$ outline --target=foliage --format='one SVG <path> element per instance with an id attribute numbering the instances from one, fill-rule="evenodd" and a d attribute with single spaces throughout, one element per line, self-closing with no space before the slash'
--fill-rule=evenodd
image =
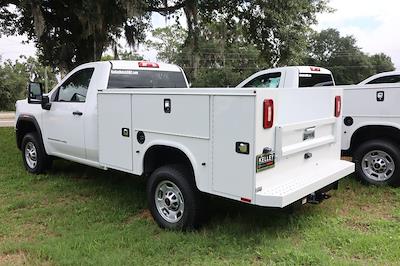
<path id="1" fill-rule="evenodd" d="M 228 28 L 224 22 L 216 23 L 210 23 L 203 27 L 199 39 L 199 51 L 200 59 L 197 68 L 197 79 L 194 78 L 194 68 L 192 62 L 192 53 L 191 48 L 185 46 L 185 41 L 187 32 L 180 27 L 174 26 L 163 28 L 158 28 L 152 32 L 152 39 L 147 41 L 146 45 L 158 51 L 158 59 L 164 61 L 180 65 L 188 76 L 189 80 L 194 87 L 203 87 L 216 86 L 218 87 L 235 86 L 241 81 L 260 68 L 265 68 L 268 64 L 263 59 L 260 52 L 254 45 L 250 44 L 244 39 L 240 28 Z"/>
<path id="2" fill-rule="evenodd" d="M 260 208 L 217 197 L 207 199 L 207 221 L 199 231 L 182 233 L 162 230 L 155 223 L 147 210 L 145 191 L 146 179 L 115 171 L 105 171 L 62 160 L 55 160 L 52 169 L 46 175 L 34 175 L 27 173 L 23 166 L 20 152 L 15 145 L 15 134 L 13 128 L 0 128 L 0 209 L 0 263 L 7 265 L 239 265 L 398 265 L 400 258 L 400 190 L 388 187 L 364 186 L 350 177 L 341 182 L 338 190 L 331 193 L 332 197 L 319 205 L 305 205 L 291 212 L 287 210 Z"/>
<path id="3" fill-rule="evenodd" d="M 118 60 L 142 60 L 144 59 L 143 56 L 142 56 L 135 52 L 131 52 L 127 50 L 122 50 L 124 51 L 118 51 L 118 53 L 114 53 L 114 55 L 106 54 L 101 57 L 101 61 Z"/>
<path id="4" fill-rule="evenodd" d="M 40 82 L 44 83 L 45 79 L 45 67 L 38 62 L 36 58 L 30 57 L 26 58 L 24 62 L 17 61 L 13 62 L 9 60 L 4 62 L 0 67 L 0 109 L 1 111 L 14 109 L 16 100 L 26 98 L 26 88 L 28 81 L 33 81 Z M 48 80 L 48 84 L 49 88 L 53 87 L 57 82 L 56 75 L 49 70 L 47 72 Z"/>
<path id="5" fill-rule="evenodd" d="M 9 0 L 2 2 L 15 5 L 14 12 L 7 6 L 0 9 L 0 29 L 7 34 L 27 34 L 29 41 L 34 41 L 39 51 L 39 58 L 44 64 L 60 69 L 64 72 L 71 70 L 77 65 L 86 62 L 99 60 L 103 52 L 107 47 L 116 45 L 118 39 L 123 35 L 129 44 L 133 46 L 143 39 L 149 16 L 144 11 L 140 0 L 130 1 L 101 0 L 97 1 L 85 0 L 68 0 L 64 1 L 58 0 L 51 1 L 39 0 L 35 1 L 21 0 Z"/>
<path id="6" fill-rule="evenodd" d="M 321 66 L 330 69 L 333 73 L 337 84 L 355 84 L 374 74 L 381 72 L 394 70 L 394 65 L 390 58 L 384 54 L 378 54 L 370 56 L 362 52 L 360 48 L 356 46 L 356 41 L 354 37 L 350 36 L 341 37 L 339 31 L 335 29 L 328 29 L 320 32 L 316 32 L 311 35 L 309 45 L 310 56 L 305 60 L 305 64 Z"/>
<path id="7" fill-rule="evenodd" d="M 185 15 L 188 27 L 186 40 L 184 45 L 187 49 L 189 62 L 193 72 L 191 76 L 194 81 L 197 78 L 199 69 L 201 69 L 201 64 L 202 56 L 200 51 L 202 44 L 201 36 L 204 35 L 202 31 L 209 23 L 223 23 L 227 30 L 238 28 L 242 30 L 242 35 L 248 44 L 253 45 L 260 51 L 260 56 L 271 66 L 294 64 L 300 62 L 303 54 L 306 43 L 306 35 L 310 30 L 310 26 L 316 23 L 316 14 L 322 12 L 331 10 L 327 6 L 327 0 L 289 0 L 285 1 L 277 0 L 258 0 L 250 2 L 246 0 L 215 0 L 209 1 L 181 0 L 171 1 L 156 0 L 150 1 L 152 6 L 157 6 L 161 9 L 161 13 L 167 15 L 174 14 L 182 10 Z"/>
<path id="8" fill-rule="evenodd" d="M 102 0 L 98 1 L 84 0 L 51 1 L 5 0 L 0 3 L 0 28 L 3 33 L 10 34 L 27 34 L 30 40 L 35 42 L 40 51 L 40 60 L 47 65 L 58 67 L 62 70 L 70 70 L 79 63 L 100 59 L 103 51 L 109 46 L 115 47 L 119 38 L 124 34 L 129 44 L 133 45 L 144 39 L 144 33 L 148 25 L 151 12 L 158 12 L 166 16 L 178 18 L 184 13 L 187 23 L 187 32 L 184 45 L 187 51 L 193 79 L 197 78 L 201 57 L 200 52 L 201 44 L 202 28 L 206 25 L 213 22 L 220 22 L 225 24 L 227 29 L 241 28 L 244 39 L 260 51 L 260 56 L 271 65 L 280 65 L 298 62 L 305 42 L 305 37 L 311 25 L 316 23 L 316 14 L 328 10 L 326 6 L 326 0 L 271 0 L 267 1 L 261 0 L 252 1 L 250 5 L 247 0 L 214 0 L 210 1 L 196 0 Z M 13 3 L 16 7 L 15 12 L 3 7 Z"/>

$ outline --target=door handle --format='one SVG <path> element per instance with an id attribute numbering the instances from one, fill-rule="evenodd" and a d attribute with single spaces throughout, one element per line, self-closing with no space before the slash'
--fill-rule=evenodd
<path id="1" fill-rule="evenodd" d="M 83 113 L 79 111 L 75 111 L 71 114 L 81 116 L 83 115 Z"/>

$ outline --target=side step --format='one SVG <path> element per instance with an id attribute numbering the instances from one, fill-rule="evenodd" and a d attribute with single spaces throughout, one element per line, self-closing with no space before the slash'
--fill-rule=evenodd
<path id="1" fill-rule="evenodd" d="M 267 187 L 266 184 L 262 186 L 262 190 L 256 193 L 256 205 L 270 207 L 278 207 L 282 208 L 296 201 L 309 196 L 311 194 L 325 187 L 354 172 L 354 164 L 350 162 L 339 160 L 330 160 L 324 163 L 320 163 L 318 167 L 314 167 L 305 171 L 301 171 L 301 173 L 296 176 L 290 177 L 285 177 L 283 182 L 272 187 Z"/>

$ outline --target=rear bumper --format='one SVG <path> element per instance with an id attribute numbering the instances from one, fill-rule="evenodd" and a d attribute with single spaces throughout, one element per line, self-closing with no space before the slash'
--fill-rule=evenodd
<path id="1" fill-rule="evenodd" d="M 288 177 L 282 178 L 283 182 L 269 187 L 266 182 L 265 186 L 261 184 L 261 191 L 256 193 L 255 204 L 260 206 L 271 207 L 278 207 L 282 208 L 290 204 L 307 196 L 312 193 L 321 189 L 329 185 L 354 172 L 354 164 L 348 161 L 336 160 L 330 160 L 319 164 L 309 169 L 302 169 L 301 173 L 294 173 L 292 177 Z"/>

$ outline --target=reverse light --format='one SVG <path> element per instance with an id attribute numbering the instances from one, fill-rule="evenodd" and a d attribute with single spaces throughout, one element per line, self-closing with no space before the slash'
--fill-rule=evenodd
<path id="1" fill-rule="evenodd" d="M 273 126 L 274 114 L 274 107 L 273 100 L 271 99 L 265 99 L 263 105 L 263 128 L 266 129 L 270 128 Z"/>
<path id="2" fill-rule="evenodd" d="M 339 117 L 341 113 L 342 104 L 341 103 L 341 96 L 336 96 L 335 99 L 335 107 L 334 111 L 335 109 L 334 113 L 335 117 Z"/>
<path id="3" fill-rule="evenodd" d="M 140 67 L 147 68 L 159 68 L 159 65 L 156 63 L 146 61 L 142 61 L 138 63 L 139 68 Z"/>

